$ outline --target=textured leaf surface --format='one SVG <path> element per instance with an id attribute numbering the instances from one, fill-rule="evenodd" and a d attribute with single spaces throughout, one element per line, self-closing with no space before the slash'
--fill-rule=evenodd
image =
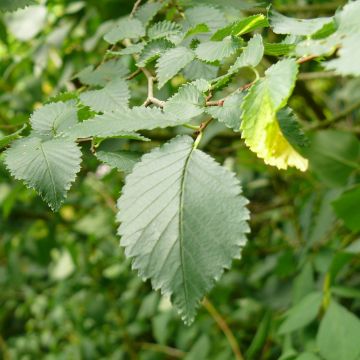
<path id="1" fill-rule="evenodd" d="M 145 35 L 145 28 L 140 20 L 133 18 L 135 19 L 124 19 L 120 20 L 112 30 L 105 34 L 104 40 L 111 44 L 114 44 L 118 42 L 127 38 L 134 39 L 141 37 Z"/>
<path id="2" fill-rule="evenodd" d="M 203 94 L 196 86 L 191 84 L 188 84 L 182 87 L 181 87 L 179 91 L 165 103 L 164 112 L 169 114 L 169 116 L 173 115 L 178 118 L 188 120 L 203 113 L 203 108 L 205 104 L 205 98 Z"/>
<path id="3" fill-rule="evenodd" d="M 101 150 L 96 152 L 96 157 L 101 161 L 109 165 L 110 167 L 115 168 L 126 173 L 130 173 L 135 165 L 140 159 L 140 154 L 130 151 L 107 151 Z"/>
<path id="4" fill-rule="evenodd" d="M 273 31 L 277 34 L 305 35 L 310 35 L 316 32 L 322 28 L 326 24 L 332 21 L 332 17 L 327 17 L 312 19 L 298 19 L 290 17 L 285 16 L 275 11 L 272 11 L 270 17 L 270 23 Z"/>
<path id="5" fill-rule="evenodd" d="M 27 6 L 36 4 L 38 3 L 34 0 L 1 0 L 0 5 L 0 11 L 6 12 L 7 11 L 14 11 L 18 9 L 23 8 Z"/>
<path id="6" fill-rule="evenodd" d="M 79 138 L 84 138 L 92 136 L 101 137 L 112 137 L 125 132 L 137 131 L 142 129 L 149 130 L 157 128 L 161 128 L 180 125 L 186 122 L 186 120 L 177 118 L 170 114 L 166 114 L 157 108 L 135 107 L 131 109 L 123 109 L 120 111 L 116 111 L 99 115 L 94 118 L 78 124 L 72 129 L 72 133 Z"/>
<path id="7" fill-rule="evenodd" d="M 77 173 L 80 169 L 81 155 L 80 149 L 73 141 L 63 138 L 59 138 L 48 140 L 43 140 L 37 137 L 30 137 L 22 139 L 16 140 L 12 145 L 5 153 L 5 163 L 10 172 L 16 179 L 23 180 L 29 188 L 33 188 L 40 194 L 53 210 L 57 210 L 63 201 L 71 184 L 75 179 Z"/>
<path id="8" fill-rule="evenodd" d="M 212 79 L 217 76 L 218 70 L 218 66 L 215 66 L 211 64 L 208 64 L 200 60 L 196 59 L 195 59 L 187 65 L 184 69 L 184 74 L 187 79 L 192 80 L 203 79 L 208 80 Z"/>
<path id="9" fill-rule="evenodd" d="M 163 4 L 159 3 L 149 3 L 147 2 L 139 7 L 136 12 L 135 11 L 134 17 L 139 20 L 146 26 L 154 17 L 157 13 L 164 5 L 164 2 Z"/>
<path id="10" fill-rule="evenodd" d="M 15 140 L 20 137 L 21 134 L 26 127 L 26 124 L 24 124 L 22 128 L 11 134 L 4 136 L 0 137 L 0 149 L 4 148 L 5 147 L 10 144 L 13 140 Z"/>
<path id="11" fill-rule="evenodd" d="M 295 44 L 279 43 L 265 43 L 264 46 L 264 53 L 267 55 L 275 56 L 288 55 L 294 50 L 296 46 Z"/>
<path id="12" fill-rule="evenodd" d="M 206 24 L 209 28 L 212 33 L 221 28 L 225 26 L 227 22 L 224 15 L 222 11 L 213 7 L 204 5 L 200 5 L 185 10 L 185 23 L 189 29 L 199 24 Z"/>
<path id="13" fill-rule="evenodd" d="M 110 60 L 100 65 L 95 70 L 92 65 L 86 68 L 77 74 L 77 76 L 82 83 L 87 85 L 102 86 L 106 85 L 110 81 L 116 78 L 122 78 L 126 77 L 129 72 L 122 62 L 118 60 Z"/>
<path id="14" fill-rule="evenodd" d="M 160 39 L 156 40 L 153 40 L 146 44 L 144 48 L 141 52 L 137 63 L 138 66 L 143 67 L 160 56 L 163 52 L 169 49 L 174 47 L 173 43 L 165 39 Z"/>
<path id="15" fill-rule="evenodd" d="M 322 357 L 327 360 L 337 360 L 341 359 L 352 360 L 357 360 L 360 355 L 360 344 L 359 340 L 360 328 L 360 320 L 345 308 L 334 301 L 332 301 L 324 317 L 321 322 L 317 337 L 317 345 Z"/>
<path id="16" fill-rule="evenodd" d="M 107 111 L 109 112 L 124 108 L 128 106 L 130 94 L 126 81 L 122 79 L 117 79 L 108 83 L 104 88 L 97 90 L 91 90 L 80 94 L 80 99 L 84 104 L 88 106 L 94 110 L 99 112 L 103 112 Z"/>
<path id="17" fill-rule="evenodd" d="M 74 101 L 65 102 L 50 103 L 35 111 L 30 118 L 30 122 L 33 130 L 38 134 L 49 136 L 55 136 L 63 133 L 68 134 L 70 128 L 77 124 L 78 120 L 77 113 L 77 109 Z"/>
<path id="18" fill-rule="evenodd" d="M 159 84 L 158 83 L 159 89 L 169 80 L 173 77 L 188 64 L 194 59 L 195 55 L 193 51 L 184 47 L 176 47 L 178 48 L 171 49 L 164 53 L 158 60 L 156 65 Z"/>
<path id="19" fill-rule="evenodd" d="M 257 34 L 252 38 L 249 41 L 247 45 L 244 49 L 242 53 L 236 60 L 234 64 L 229 68 L 229 73 L 234 73 L 241 68 L 246 67 L 256 67 L 260 62 L 263 56 L 264 52 L 264 48 L 262 38 L 261 36 Z"/>
<path id="20" fill-rule="evenodd" d="M 226 37 L 231 35 L 238 36 L 242 35 L 260 28 L 266 27 L 269 25 L 266 17 L 262 14 L 256 14 L 258 15 L 253 15 L 246 18 L 233 23 L 223 28 L 218 30 L 211 38 L 211 40 L 220 41 Z"/>
<path id="21" fill-rule="evenodd" d="M 195 52 L 197 57 L 202 60 L 212 62 L 223 59 L 230 56 L 236 52 L 240 45 L 239 41 L 233 38 L 229 38 L 222 41 L 211 41 L 202 43 L 196 48 Z"/>
<path id="22" fill-rule="evenodd" d="M 241 250 L 246 241 L 248 212 L 245 207 L 247 200 L 240 196 L 241 188 L 235 176 L 199 150 L 193 150 L 193 140 L 186 135 L 174 139 L 160 148 L 144 156 L 127 178 L 122 195 L 118 201 L 121 243 L 125 248 L 126 255 L 133 259 L 133 268 L 138 270 L 141 278 L 150 278 L 154 289 L 161 289 L 162 293 L 171 296 L 171 300 L 187 324 L 192 322 L 201 299 L 213 286 L 215 281 L 219 279 L 225 268 L 229 268 L 233 258 L 239 258 Z"/>
<path id="23" fill-rule="evenodd" d="M 281 132 L 276 116 L 277 111 L 284 107 L 294 87 L 298 68 L 295 60 L 287 59 L 279 62 L 269 68 L 265 73 L 265 77 L 256 82 L 250 89 L 242 104 L 243 113 L 241 126 L 242 136 L 250 149 L 258 155 L 258 157 L 263 158 L 265 163 L 279 168 L 280 169 L 285 169 L 289 166 L 294 166 L 303 171 L 307 170 L 308 161 L 298 154 L 288 142 Z"/>
<path id="24" fill-rule="evenodd" d="M 228 127 L 235 131 L 239 131 L 241 122 L 241 105 L 244 95 L 243 93 L 235 93 L 226 98 L 224 102 L 223 106 L 218 106 L 208 107 L 205 111 L 215 118 L 222 122 Z"/>
<path id="25" fill-rule="evenodd" d="M 168 38 L 172 35 L 176 35 L 180 33 L 181 31 L 181 27 L 179 24 L 165 20 L 160 22 L 156 23 L 148 29 L 148 34 L 147 34 L 150 39 Z"/>

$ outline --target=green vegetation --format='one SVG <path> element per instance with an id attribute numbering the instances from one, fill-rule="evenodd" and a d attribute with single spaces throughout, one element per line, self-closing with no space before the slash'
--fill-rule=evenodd
<path id="1" fill-rule="evenodd" d="M 139 1 L 0 0 L 0 315 L 0 359 L 84 359 L 289 360 L 360 360 L 360 141 L 360 55 L 358 41 L 360 34 L 360 1 L 340 2 L 275 0 L 270 7 L 238 0 L 159 0 Z"/>

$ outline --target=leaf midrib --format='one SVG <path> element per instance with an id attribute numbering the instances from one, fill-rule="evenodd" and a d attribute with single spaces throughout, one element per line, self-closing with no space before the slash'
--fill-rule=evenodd
<path id="1" fill-rule="evenodd" d="M 53 189 L 54 195 L 55 203 L 57 203 L 56 188 L 54 178 L 51 169 L 50 164 L 47 158 L 45 151 L 44 151 L 42 143 L 40 143 L 39 147 L 45 160 L 50 177 L 51 183 Z"/>
<path id="2" fill-rule="evenodd" d="M 183 213 L 184 201 L 185 185 L 186 181 L 187 171 L 192 153 L 193 155 L 194 148 L 192 147 L 187 158 L 185 162 L 183 171 L 182 172 L 180 188 L 179 214 L 179 239 L 180 257 L 181 269 L 184 287 L 184 295 L 186 304 L 186 308 L 188 308 L 189 298 L 187 287 L 185 279 L 186 279 L 185 275 L 184 262 L 184 255 L 183 232 Z"/>

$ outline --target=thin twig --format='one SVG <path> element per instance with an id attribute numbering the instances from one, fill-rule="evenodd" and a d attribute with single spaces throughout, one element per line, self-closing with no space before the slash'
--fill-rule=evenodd
<path id="1" fill-rule="evenodd" d="M 140 68 L 136 70 L 125 79 L 127 80 L 131 80 L 136 77 L 136 76 L 142 72 Z"/>
<path id="2" fill-rule="evenodd" d="M 318 55 L 313 55 L 315 54 L 311 55 L 310 55 L 299 58 L 297 61 L 298 64 L 302 64 L 306 62 L 310 61 L 318 57 Z"/>
<path id="3" fill-rule="evenodd" d="M 155 78 L 154 77 L 147 68 L 140 68 L 146 77 L 148 82 L 148 93 L 147 98 L 143 104 L 143 106 L 147 106 L 151 104 L 153 104 L 163 109 L 165 102 L 161 100 L 154 97 L 153 89 L 154 83 Z"/>
<path id="4" fill-rule="evenodd" d="M 165 354 L 174 358 L 178 358 L 180 359 L 185 357 L 186 353 L 178 349 L 163 345 L 151 343 L 143 342 L 139 343 L 139 345 L 144 349 L 145 349 L 156 352 Z"/>
<path id="5" fill-rule="evenodd" d="M 130 18 L 133 17 L 136 11 L 140 5 L 141 1 L 142 0 L 137 0 L 134 5 L 132 10 L 129 16 Z"/>
<path id="6" fill-rule="evenodd" d="M 324 128 L 341 120 L 351 113 L 359 108 L 360 108 L 360 101 L 353 103 L 342 111 L 330 118 L 320 122 L 308 127 L 307 131 L 308 130 L 312 131 L 320 128 Z"/>
<path id="7" fill-rule="evenodd" d="M 336 72 L 332 71 L 319 71 L 317 72 L 307 72 L 299 73 L 298 78 L 298 80 L 304 81 L 311 80 L 315 80 L 325 78 L 331 78 L 339 76 Z"/>
<path id="8" fill-rule="evenodd" d="M 244 358 L 240 350 L 239 344 L 238 343 L 236 339 L 224 318 L 221 315 L 210 301 L 206 298 L 204 298 L 203 303 L 204 306 L 218 325 L 221 330 L 222 330 L 228 341 L 230 346 L 231 346 L 233 352 L 236 360 L 244 360 Z"/>

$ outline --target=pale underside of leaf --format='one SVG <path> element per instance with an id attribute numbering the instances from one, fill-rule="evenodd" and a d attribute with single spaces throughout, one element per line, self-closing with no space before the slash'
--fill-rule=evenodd
<path id="1" fill-rule="evenodd" d="M 29 137 L 24 139 L 16 140 L 12 145 L 5 153 L 5 163 L 10 172 L 16 179 L 23 180 L 27 186 L 36 190 L 49 205 L 53 210 L 57 210 L 65 198 L 66 194 L 80 169 L 81 155 L 80 149 L 73 141 L 63 138 L 57 138 L 49 140 L 43 140 L 37 137 Z"/>
<path id="2" fill-rule="evenodd" d="M 133 268 L 138 270 L 142 279 L 150 278 L 154 289 L 161 289 L 162 293 L 171 296 L 171 300 L 187 324 L 192 322 L 201 299 L 213 286 L 215 281 L 219 279 L 225 268 L 229 268 L 233 258 L 239 258 L 241 250 L 246 241 L 248 212 L 245 207 L 247 200 L 240 195 L 241 189 L 235 176 L 199 150 L 193 150 L 193 140 L 186 135 L 174 139 L 162 147 L 144 156 L 127 178 L 123 192 L 118 202 L 119 212 L 117 219 L 121 224 L 118 231 L 127 256 L 133 259 Z"/>
<path id="3" fill-rule="evenodd" d="M 157 71 L 158 80 L 159 82 L 158 87 L 160 88 L 169 80 L 173 77 L 188 64 L 194 59 L 195 55 L 193 51 L 184 47 L 176 47 L 178 48 L 171 49 L 165 52 L 158 60 L 156 65 Z"/>
<path id="4" fill-rule="evenodd" d="M 166 114 L 157 108 L 135 107 L 131 109 L 124 109 L 120 111 L 116 111 L 99 115 L 92 119 L 83 122 L 77 125 L 72 129 L 72 133 L 78 138 L 84 138 L 92 136 L 99 137 L 111 137 L 128 132 L 142 130 L 151 130 L 157 128 L 161 128 L 180 125 L 186 122 L 186 120 L 177 118 L 170 114 Z"/>
<path id="5" fill-rule="evenodd" d="M 115 79 L 107 84 L 104 88 L 97 90 L 90 90 L 80 94 L 80 100 L 86 105 L 98 112 L 109 112 L 121 109 L 127 107 L 130 95 L 127 83 L 124 79 Z"/>

